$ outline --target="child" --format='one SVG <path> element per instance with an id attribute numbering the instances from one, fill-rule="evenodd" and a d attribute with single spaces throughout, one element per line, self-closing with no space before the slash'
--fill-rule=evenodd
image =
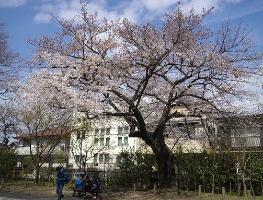
<path id="1" fill-rule="evenodd" d="M 98 194 L 100 189 L 100 185 L 98 179 L 96 178 L 91 177 L 89 182 L 90 186 L 90 191 L 93 197 L 93 199 L 98 199 Z"/>
<path id="2" fill-rule="evenodd" d="M 84 187 L 83 176 L 78 175 L 78 176 L 75 182 L 75 187 L 73 191 L 73 196 L 75 196 L 75 192 L 78 192 L 78 197 L 82 197 L 82 193 L 84 189 Z"/>

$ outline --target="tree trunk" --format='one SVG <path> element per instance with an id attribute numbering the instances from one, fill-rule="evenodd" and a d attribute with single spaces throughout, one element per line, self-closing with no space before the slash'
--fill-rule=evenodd
<path id="1" fill-rule="evenodd" d="M 216 175 L 212 174 L 212 187 L 211 191 L 212 195 L 214 195 L 214 191 L 215 183 L 215 176 Z"/>
<path id="2" fill-rule="evenodd" d="M 255 195 L 252 183 L 251 178 L 250 179 L 249 184 L 250 182 L 250 187 L 251 195 L 254 196 L 255 196 Z"/>
<path id="3" fill-rule="evenodd" d="M 172 153 L 165 143 L 161 141 L 158 141 L 154 143 L 156 145 L 151 145 L 152 149 L 155 154 L 158 167 L 159 180 L 159 184 L 162 186 L 164 186 L 171 185 L 173 178 L 174 180 L 175 174 L 175 170 L 173 160 L 173 155 Z"/>
<path id="4" fill-rule="evenodd" d="M 189 195 L 189 177 L 187 173 L 187 195 Z"/>
<path id="5" fill-rule="evenodd" d="M 41 167 L 36 167 L 35 171 L 36 169 L 36 173 L 35 182 L 37 185 L 39 182 L 40 168 Z"/>
<path id="6" fill-rule="evenodd" d="M 238 179 L 238 196 L 241 196 L 241 183 Z"/>
<path id="7" fill-rule="evenodd" d="M 232 194 L 232 184 L 230 179 L 229 186 L 229 193 Z"/>
<path id="8" fill-rule="evenodd" d="M 242 172 L 242 180 L 244 192 L 244 196 L 247 197 L 247 189 L 246 184 L 245 175 L 243 171 Z"/>
<path id="9" fill-rule="evenodd" d="M 202 178 L 203 186 L 203 190 L 204 194 L 206 191 L 205 186 L 206 188 L 205 184 L 205 180 L 204 173 L 202 173 Z"/>
<path id="10" fill-rule="evenodd" d="M 3 176 L 1 179 L 0 185 L 0 189 L 2 189 L 4 186 L 4 181 L 5 183 L 4 178 Z"/>
<path id="11" fill-rule="evenodd" d="M 48 187 L 50 187 L 51 179 L 51 175 L 49 173 L 48 178 Z"/>
<path id="12" fill-rule="evenodd" d="M 28 175 L 26 174 L 25 186 L 27 189 L 28 183 Z"/>

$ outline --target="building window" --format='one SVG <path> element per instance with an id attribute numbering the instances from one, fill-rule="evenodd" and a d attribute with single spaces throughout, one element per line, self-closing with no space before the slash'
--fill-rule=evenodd
<path id="1" fill-rule="evenodd" d="M 75 161 L 78 163 L 80 160 L 80 155 L 75 155 Z"/>
<path id="2" fill-rule="evenodd" d="M 29 141 L 27 140 L 23 140 L 23 147 L 29 147 L 30 145 Z"/>
<path id="3" fill-rule="evenodd" d="M 110 138 L 108 138 L 110 137 L 106 138 L 106 146 L 110 146 Z"/>
<path id="4" fill-rule="evenodd" d="M 105 160 L 105 163 L 109 163 L 110 159 L 109 154 L 104 154 L 105 159 L 104 157 Z"/>
<path id="5" fill-rule="evenodd" d="M 118 165 L 121 164 L 121 156 L 117 156 L 116 158 L 116 162 Z"/>
<path id="6" fill-rule="evenodd" d="M 112 128 L 107 128 L 106 131 L 106 135 L 110 135 L 110 129 Z"/>
<path id="7" fill-rule="evenodd" d="M 95 136 L 99 136 L 99 129 L 95 129 Z"/>
<path id="8" fill-rule="evenodd" d="M 22 164 L 19 160 L 17 163 L 17 166 L 15 167 L 20 168 L 22 167 Z"/>
<path id="9" fill-rule="evenodd" d="M 118 146 L 122 146 L 122 137 L 118 137 Z"/>
<path id="10" fill-rule="evenodd" d="M 126 125 L 123 129 L 123 134 L 128 134 L 129 132 L 129 127 L 127 126 Z"/>
<path id="11" fill-rule="evenodd" d="M 118 135 L 122 135 L 122 127 L 118 127 Z"/>
<path id="12" fill-rule="evenodd" d="M 99 163 L 103 163 L 103 154 L 99 154 Z"/>
<path id="13" fill-rule="evenodd" d="M 124 145 L 128 146 L 128 137 L 124 137 Z"/>
<path id="14" fill-rule="evenodd" d="M 82 139 L 85 139 L 85 131 L 82 131 Z"/>
<path id="15" fill-rule="evenodd" d="M 82 131 L 78 130 L 77 133 L 77 139 L 85 139 L 85 131 Z"/>
<path id="16" fill-rule="evenodd" d="M 77 139 L 80 139 L 80 131 L 77 131 Z"/>
<path id="17" fill-rule="evenodd" d="M 98 144 L 99 140 L 100 139 L 96 138 L 94 140 L 94 146 L 97 147 L 98 147 Z"/>
<path id="18" fill-rule="evenodd" d="M 60 150 L 64 151 L 65 149 L 65 145 L 63 144 L 60 145 Z"/>
<path id="19" fill-rule="evenodd" d="M 92 162 L 97 163 L 98 161 L 98 154 L 96 154 L 98 153 L 94 154 L 94 161 Z"/>
<path id="20" fill-rule="evenodd" d="M 100 140 L 100 145 L 101 147 L 104 146 L 104 137 L 101 137 Z"/>
<path id="21" fill-rule="evenodd" d="M 105 128 L 103 128 L 99 131 L 101 131 L 100 134 L 102 136 L 106 135 L 105 134 Z"/>

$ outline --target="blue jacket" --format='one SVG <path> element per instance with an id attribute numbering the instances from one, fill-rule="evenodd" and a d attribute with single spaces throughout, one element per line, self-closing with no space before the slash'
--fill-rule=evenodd
<path id="1" fill-rule="evenodd" d="M 66 181 L 66 175 L 63 169 L 61 170 L 57 173 L 57 179 L 56 180 L 57 184 L 62 184 L 63 182 L 63 185 Z"/>
<path id="2" fill-rule="evenodd" d="M 78 177 L 75 182 L 75 186 L 77 190 L 82 190 L 84 188 L 84 184 L 83 180 L 79 177 Z"/>

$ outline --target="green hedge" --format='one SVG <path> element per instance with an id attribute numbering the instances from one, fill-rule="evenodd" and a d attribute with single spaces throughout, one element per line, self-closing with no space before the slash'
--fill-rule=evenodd
<path id="1" fill-rule="evenodd" d="M 231 152 L 222 152 L 224 151 L 216 152 L 211 151 L 209 152 L 205 151 L 201 153 L 184 153 L 179 150 L 174 154 L 174 163 L 176 176 L 173 183 L 178 187 L 179 190 L 197 190 L 198 185 L 202 185 L 203 190 L 210 193 L 214 184 L 214 192 L 220 192 L 222 187 L 226 187 L 226 191 L 237 192 L 238 184 L 242 182 L 241 175 L 241 171 L 243 170 L 246 178 L 247 188 L 254 191 L 257 194 L 261 194 L 261 183 L 263 179 L 263 152 L 245 152 L 241 151 Z M 157 170 L 154 155 L 148 154 L 122 152 L 119 164 L 119 170 L 111 173 L 109 183 L 122 186 L 130 186 L 134 184 L 140 185 L 141 184 L 152 186 L 155 177 L 153 165 Z M 243 169 L 244 164 L 247 166 Z"/>

